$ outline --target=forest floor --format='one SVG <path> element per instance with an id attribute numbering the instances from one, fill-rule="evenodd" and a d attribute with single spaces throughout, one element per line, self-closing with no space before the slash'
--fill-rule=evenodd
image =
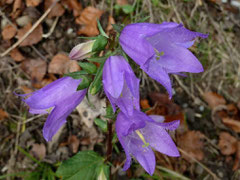
<path id="1" fill-rule="evenodd" d="M 101 154 L 106 154 L 107 134 L 101 131 L 98 126 L 94 123 L 94 119 L 104 113 L 106 105 L 106 100 L 103 93 L 89 99 L 96 106 L 95 110 L 84 100 L 68 118 L 67 124 L 55 135 L 53 141 L 47 143 L 42 136 L 42 128 L 47 116 L 30 114 L 26 105 L 13 93 L 29 93 L 50 83 L 67 73 L 80 70 L 76 61 L 70 61 L 68 54 L 75 45 L 86 40 L 77 37 L 84 36 L 95 36 L 99 33 L 95 22 L 98 17 L 103 27 L 108 34 L 113 30 L 111 24 L 126 24 L 138 22 L 145 18 L 147 22 L 158 23 L 173 21 L 182 24 L 187 28 L 193 31 L 209 34 L 207 39 L 197 40 L 191 50 L 203 65 L 205 72 L 197 74 L 187 74 L 187 77 L 172 75 L 174 94 L 170 101 L 164 88 L 155 81 L 150 79 L 145 73 L 138 72 L 141 80 L 141 109 L 148 109 L 147 114 L 156 114 L 165 116 L 166 121 L 181 120 L 181 125 L 175 132 L 171 134 L 177 145 L 181 154 L 180 158 L 172 158 L 156 152 L 157 166 L 153 177 L 149 176 L 138 163 L 134 163 L 126 173 L 120 169 L 124 163 L 125 155 L 119 143 L 115 142 L 112 154 L 112 176 L 116 179 L 213 179 L 240 180 L 240 23 L 240 15 L 239 8 L 230 3 L 223 3 L 219 0 L 129 0 L 106 1 L 94 0 L 63 0 L 57 3 L 48 15 L 44 17 L 54 0 L 0 0 L 0 20 L 1 24 L 0 47 L 0 163 L 0 179 L 21 179 L 21 172 L 35 171 L 39 167 L 34 158 L 42 162 L 48 163 L 54 171 L 60 162 L 67 159 L 82 150 L 94 150 Z M 25 33 L 31 33 L 28 37 L 24 38 Z M 35 23 L 40 24 L 32 30 Z M 23 37 L 24 41 L 18 43 Z"/>

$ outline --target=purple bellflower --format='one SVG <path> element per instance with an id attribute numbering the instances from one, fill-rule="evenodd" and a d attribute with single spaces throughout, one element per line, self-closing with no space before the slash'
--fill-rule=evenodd
<path id="1" fill-rule="evenodd" d="M 196 57 L 188 50 L 194 43 L 196 37 L 207 38 L 208 35 L 197 32 L 190 31 L 182 26 L 184 25 L 171 22 L 165 22 L 161 24 L 141 23 L 131 24 L 126 26 L 122 31 L 120 37 L 120 43 L 124 51 L 152 78 L 156 80 L 164 86 L 167 90 L 171 98 L 172 94 L 171 82 L 168 74 L 181 74 L 181 72 L 199 73 L 203 71 L 203 67 Z"/>
<path id="2" fill-rule="evenodd" d="M 132 114 L 134 109 L 140 110 L 139 103 L 139 84 L 140 80 L 136 78 L 136 77 L 130 66 L 122 56 L 110 56 L 106 61 L 104 65 L 103 72 L 103 79 L 102 77 L 103 86 L 105 93 L 109 100 L 115 112 L 116 108 L 116 104 L 124 113 L 128 114 Z"/>
<path id="3" fill-rule="evenodd" d="M 130 166 L 131 162 L 131 156 L 134 156 L 144 169 L 151 175 L 153 175 L 155 168 L 156 162 L 154 153 L 152 149 L 156 150 L 169 156 L 177 157 L 179 156 L 179 152 L 173 141 L 169 135 L 165 130 L 175 130 L 178 126 L 180 121 L 175 121 L 168 123 L 161 123 L 164 121 L 164 117 L 155 115 L 151 116 L 148 116 L 144 113 L 140 111 L 134 110 L 133 116 L 129 116 L 121 112 L 117 115 L 116 128 L 117 135 L 126 155 L 126 161 L 123 170 L 127 170 Z"/>
<path id="4" fill-rule="evenodd" d="M 19 95 L 24 97 L 27 96 L 27 98 L 22 100 L 30 107 L 29 112 L 33 114 L 45 114 L 50 113 L 44 125 L 43 130 L 43 135 L 46 140 L 50 141 L 55 134 L 59 129 L 66 121 L 67 116 L 72 112 L 75 108 L 83 99 L 86 93 L 86 90 L 82 90 L 78 91 L 76 90 L 81 81 L 81 80 L 72 79 L 71 77 L 63 77 L 53 82 L 46 86 L 41 89 L 29 94 Z"/>

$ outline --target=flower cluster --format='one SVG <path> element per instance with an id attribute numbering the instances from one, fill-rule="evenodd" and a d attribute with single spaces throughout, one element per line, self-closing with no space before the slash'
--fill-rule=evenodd
<path id="1" fill-rule="evenodd" d="M 166 130 L 175 130 L 179 124 L 178 120 L 168 123 L 164 123 L 164 118 L 161 116 L 149 116 L 140 111 L 139 100 L 139 85 L 140 81 L 135 75 L 131 67 L 124 57 L 115 55 L 108 57 L 104 65 L 102 72 L 102 82 L 104 91 L 110 102 L 115 113 L 117 107 L 121 111 L 118 113 L 115 127 L 118 138 L 126 154 L 126 161 L 124 166 L 124 170 L 129 169 L 131 162 L 131 155 L 135 158 L 149 174 L 153 175 L 155 167 L 155 158 L 153 149 L 170 156 L 177 157 L 179 153 L 173 141 Z M 188 50 L 194 43 L 196 37 L 206 38 L 207 35 L 185 29 L 182 24 L 163 22 L 165 23 L 159 24 L 139 23 L 127 25 L 122 31 L 119 38 L 120 45 L 125 53 L 134 61 L 152 78 L 156 80 L 164 86 L 168 92 L 171 99 L 172 96 L 172 89 L 169 74 L 177 74 L 181 75 L 182 72 L 198 73 L 203 71 L 202 65 L 192 53 Z M 71 112 L 83 99 L 88 89 L 82 89 L 77 92 L 77 88 L 83 79 L 74 79 L 70 77 L 64 77 L 31 94 L 21 95 L 28 97 L 24 101 L 30 108 L 29 112 L 35 114 L 41 114 L 50 113 L 44 126 L 43 131 L 44 138 L 49 141 L 61 126 L 66 122 L 66 118 Z M 70 54 L 70 58 L 81 60 L 91 55 L 91 50 L 94 44 L 94 40 L 74 47 Z"/>

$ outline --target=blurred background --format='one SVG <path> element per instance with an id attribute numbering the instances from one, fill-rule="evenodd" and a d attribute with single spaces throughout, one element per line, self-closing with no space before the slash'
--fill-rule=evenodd
<path id="1" fill-rule="evenodd" d="M 174 91 L 174 96 L 170 101 L 164 88 L 137 68 L 135 70 L 141 80 L 141 109 L 147 109 L 146 114 L 164 115 L 167 123 L 180 118 L 181 126 L 171 135 L 175 141 L 181 154 L 180 158 L 172 158 L 156 152 L 157 167 L 153 176 L 149 176 L 138 163 L 134 163 L 128 171 L 124 172 L 120 169 L 124 163 L 125 155 L 117 140 L 113 140 L 112 165 L 112 178 L 121 180 L 128 179 L 201 179 L 208 180 L 213 179 L 240 180 L 240 55 L 240 0 L 234 0 L 77 0 L 65 0 L 59 1 L 53 5 L 54 0 L 0 0 L 0 125 L 0 179 L 26 179 L 24 174 L 37 171 L 39 167 L 39 162 L 47 164 L 49 174 L 55 172 L 58 163 L 69 158 L 81 150 L 94 150 L 102 155 L 106 154 L 106 134 L 94 123 L 94 119 L 104 115 L 106 107 L 106 100 L 103 92 L 89 99 L 96 106 L 92 108 L 85 99 L 68 118 L 68 122 L 54 137 L 53 141 L 47 142 L 43 139 L 42 128 L 47 116 L 43 115 L 32 115 L 28 112 L 28 108 L 14 92 L 22 94 L 29 93 L 41 88 L 68 73 L 81 70 L 76 61 L 70 61 L 68 54 L 73 47 L 84 40 L 78 37 L 83 36 L 98 36 L 97 20 L 98 18 L 107 34 L 114 33 L 111 24 L 127 24 L 144 21 L 155 23 L 160 23 L 164 21 L 181 23 L 187 28 L 193 31 L 209 34 L 207 39 L 197 40 L 190 49 L 202 63 L 205 71 L 198 74 L 187 74 L 187 77 L 171 75 Z M 53 9 L 49 14 L 48 9 Z"/>

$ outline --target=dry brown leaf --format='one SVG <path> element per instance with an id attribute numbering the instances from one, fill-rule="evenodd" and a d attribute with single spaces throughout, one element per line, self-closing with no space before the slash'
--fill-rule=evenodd
<path id="1" fill-rule="evenodd" d="M 140 104 L 142 109 L 146 109 L 150 108 L 150 107 L 149 103 L 147 99 L 144 99 L 140 101 Z"/>
<path id="2" fill-rule="evenodd" d="M 59 3 L 57 3 L 53 8 L 50 13 L 49 12 L 48 18 L 57 17 L 59 17 L 63 15 L 65 11 L 64 7 Z M 55 0 L 45 0 L 44 3 L 45 12 L 50 6 L 51 6 L 54 1 L 55 3 Z"/>
<path id="3" fill-rule="evenodd" d="M 6 0 L 5 3 L 8 4 L 12 4 L 14 0 Z"/>
<path id="4" fill-rule="evenodd" d="M 212 109 L 220 105 L 225 105 L 226 103 L 226 101 L 223 96 L 220 95 L 214 92 L 205 92 L 203 95 L 204 100 L 205 100 Z"/>
<path id="5" fill-rule="evenodd" d="M 178 142 L 179 147 L 186 151 L 191 156 L 195 158 L 200 161 L 201 160 L 204 158 L 203 147 L 203 143 L 204 135 L 199 131 L 189 131 L 180 136 L 179 138 L 177 142 Z M 181 155 L 187 160 L 191 161 L 191 159 L 183 154 Z"/>
<path id="6" fill-rule="evenodd" d="M 228 104 L 227 106 L 227 110 L 229 115 L 234 116 L 238 114 L 238 110 L 235 104 Z"/>
<path id="7" fill-rule="evenodd" d="M 20 45 L 21 46 L 26 46 L 36 44 L 40 41 L 41 41 L 43 32 L 42 26 L 40 25 L 34 30 L 33 31 Z M 26 33 L 31 29 L 32 26 L 29 22 L 29 24 L 25 26 L 21 29 L 18 30 L 18 35 L 17 33 L 18 39 L 22 38 L 25 34 Z"/>
<path id="8" fill-rule="evenodd" d="M 128 1 L 126 0 L 117 0 L 117 4 L 121 6 L 129 4 L 128 3 Z"/>
<path id="9" fill-rule="evenodd" d="M 26 0 L 26 6 L 29 7 L 30 6 L 35 7 L 39 5 L 42 1 L 43 0 Z"/>
<path id="10" fill-rule="evenodd" d="M 70 10 L 74 11 L 73 12 L 74 17 L 76 17 L 80 16 L 82 10 L 82 6 L 80 2 L 77 1 L 79 0 L 66 0 L 65 2 Z"/>
<path id="11" fill-rule="evenodd" d="M 32 154 L 36 157 L 41 160 L 42 159 L 46 156 L 46 149 L 45 145 L 41 143 L 42 144 L 33 144 L 31 151 Z"/>
<path id="12" fill-rule="evenodd" d="M 219 141 L 218 145 L 222 154 L 225 155 L 230 155 L 235 153 L 237 149 L 236 142 L 237 144 L 237 139 L 229 134 L 230 133 L 225 132 L 221 132 L 219 136 Z"/>
<path id="13" fill-rule="evenodd" d="M 78 136 L 72 135 L 70 136 L 69 136 L 68 140 L 68 144 L 71 149 L 73 153 L 77 153 L 78 151 L 79 146 L 80 144 L 80 140 L 76 137 Z"/>
<path id="14" fill-rule="evenodd" d="M 38 82 L 42 82 L 41 81 L 45 75 L 46 73 L 47 68 L 47 64 L 44 60 L 37 58 L 39 59 L 30 59 L 26 60 L 21 63 L 21 67 L 25 72 L 31 76 L 32 82 L 33 84 Z"/>
<path id="15" fill-rule="evenodd" d="M 8 117 L 8 113 L 6 112 L 2 109 L 0 109 L 0 121 L 1 121 L 6 118 Z"/>
<path id="16" fill-rule="evenodd" d="M 28 94 L 33 92 L 34 90 L 26 86 L 22 86 L 20 87 L 21 89 L 24 93 L 24 94 Z"/>
<path id="17" fill-rule="evenodd" d="M 227 118 L 222 118 L 222 122 L 227 126 L 234 130 L 235 132 L 240 133 L 240 121 L 236 120 L 226 117 Z"/>
<path id="18" fill-rule="evenodd" d="M 15 0 L 13 6 L 13 10 L 11 14 L 11 17 L 14 19 L 19 16 L 22 10 L 22 4 L 23 6 L 22 1 L 23 0 Z"/>
<path id="19" fill-rule="evenodd" d="M 13 38 L 15 35 L 17 31 L 16 28 L 11 25 L 7 25 L 3 28 L 2 32 L 2 36 L 4 40 L 8 40 Z"/>
<path id="20" fill-rule="evenodd" d="M 25 58 L 17 48 L 13 49 L 10 53 L 11 58 L 15 60 L 16 62 L 20 62 L 24 60 Z"/>
<path id="21" fill-rule="evenodd" d="M 235 170 L 239 169 L 240 161 L 240 141 L 238 141 L 237 144 L 237 149 L 236 156 L 233 167 L 233 171 L 237 171 Z"/>
<path id="22" fill-rule="evenodd" d="M 82 25 L 81 29 L 78 32 L 79 35 L 83 34 L 89 36 L 95 36 L 99 34 L 99 32 L 97 26 L 97 19 L 100 19 L 101 14 L 102 16 L 103 11 L 97 9 L 89 6 L 90 7 L 85 8 L 82 12 L 80 16 L 76 19 L 76 23 Z"/>
<path id="23" fill-rule="evenodd" d="M 107 33 L 109 33 L 109 31 L 113 30 L 113 28 L 112 24 L 115 24 L 115 21 L 113 17 L 111 16 L 109 16 L 108 20 L 108 24 L 106 30 Z"/>
<path id="24" fill-rule="evenodd" d="M 55 55 L 52 59 L 49 65 L 48 70 L 49 73 L 59 74 L 63 74 L 71 72 L 74 72 L 80 70 L 80 68 L 76 61 L 72 60 L 70 60 L 68 56 L 64 54 L 60 53 L 56 55 Z"/>

